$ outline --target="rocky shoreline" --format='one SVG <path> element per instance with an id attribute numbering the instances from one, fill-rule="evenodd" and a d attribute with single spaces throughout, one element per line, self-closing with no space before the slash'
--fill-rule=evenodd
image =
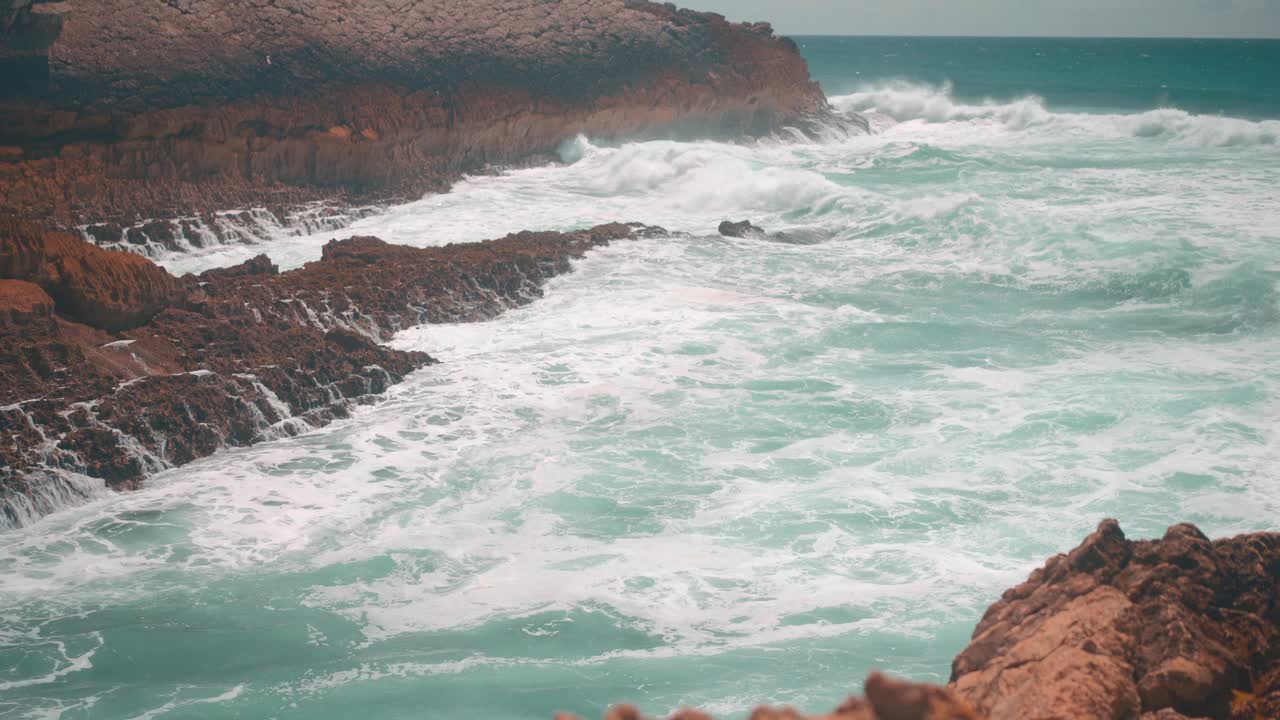
<path id="1" fill-rule="evenodd" d="M 477 252 L 465 246 L 419 254 L 357 238 L 330 247 L 321 263 L 277 277 L 266 262 L 179 280 L 150 263 L 99 251 L 95 246 L 153 257 L 228 243 L 256 243 L 281 234 L 339 230 L 388 202 L 443 190 L 464 173 L 549 161 L 561 144 L 585 132 L 598 139 L 704 136 L 745 137 L 833 119 L 793 42 L 775 36 L 767 24 L 731 24 L 722 17 L 639 0 L 577 0 L 548 4 L 495 0 L 390 6 L 381 0 L 341 1 L 247 0 L 1 0 L 0 10 L 0 202 L 0 273 L 6 385 L 0 393 L 0 524 L 18 525 L 99 488 L 134 488 L 150 473 L 235 446 L 325 423 L 432 360 L 377 346 L 396 329 L 420 322 L 479 319 L 532 297 L 545 277 L 566 270 L 584 236 L 594 242 L 631 231 L 599 229 L 569 236 L 527 235 L 527 249 L 500 240 Z M 380 267 L 396 267 L 453 295 L 409 298 L 350 297 Z M 352 263 L 369 265 L 355 281 L 342 275 Z"/>
<path id="2" fill-rule="evenodd" d="M 352 405 L 367 402 L 412 371 L 436 362 L 426 354 L 393 350 L 379 344 L 400 329 L 428 322 L 480 321 L 538 298 L 547 279 L 571 270 L 571 260 L 612 241 L 652 236 L 661 231 L 637 225 L 609 225 L 573 233 L 522 233 L 487 242 L 418 249 L 360 237 L 327 243 L 321 260 L 281 274 L 265 255 L 234 267 L 176 278 L 140 256 L 105 250 L 63 233 L 44 231 L 28 222 L 0 222 L 0 338 L 7 350 L 0 357 L 0 461 L 0 525 L 22 525 L 86 489 L 82 478 L 93 478 L 113 489 L 134 489 L 151 473 L 207 456 L 224 447 L 242 446 L 316 427 L 348 415 Z"/>
<path id="3" fill-rule="evenodd" d="M 547 161 L 563 142 L 583 133 L 602 140 L 643 137 L 756 136 L 832 118 L 825 99 L 792 42 L 774 36 L 768 24 L 734 25 L 717 15 L 635 0 L 569 0 L 553 4 L 492 0 L 437 4 L 323 1 L 100 0 L 51 3 L 7 0 L 0 7 L 0 74 L 11 78 L 0 100 L 0 211 L 69 228 L 83 225 L 88 237 L 107 244 L 160 243 L 177 235 L 225 241 L 212 222 L 193 234 L 190 219 L 234 208 L 266 208 L 281 218 L 320 198 L 339 208 L 407 198 L 445 189 L 459 176 L 489 167 Z"/>
<path id="4" fill-rule="evenodd" d="M 553 4 L 495 0 L 396 4 L 378 0 L 0 0 L 0 380 L 0 528 L 13 528 L 103 489 L 136 489 L 150 474 L 231 448 L 298 433 L 340 419 L 436 358 L 381 345 L 398 330 L 422 323 L 483 320 L 537 299 L 546 280 L 572 270 L 573 260 L 606 243 L 664 235 L 655 227 L 615 224 L 569 233 L 526 232 L 487 242 L 416 249 L 359 236 L 326 244 L 322 259 L 282 274 L 265 255 L 238 266 L 177 278 L 141 256 L 257 239 L 282 228 L 341 230 L 372 204 L 443 190 L 464 173 L 551 159 L 561 143 L 583 132 L 604 140 L 636 137 L 751 136 L 833 120 L 796 47 L 763 24 L 733 25 L 720 16 L 637 0 L 567 0 Z M 823 718 L 935 720 L 1089 718 L 1158 720 L 1280 718 L 1280 534 L 1257 534 L 1212 541 L 1191 525 L 1176 525 L 1159 541 L 1130 541 L 1108 520 L 1072 552 L 1053 558 L 989 609 L 942 689 L 871 676 L 864 693 Z M 726 223 L 725 234 L 792 242 L 745 223 Z M 804 718 L 794 710 L 761 708 L 754 720 Z M 637 709 L 619 706 L 609 720 L 639 718 Z"/>
<path id="5" fill-rule="evenodd" d="M 1280 533 L 1260 533 L 1212 541 L 1193 525 L 1174 525 L 1160 540 L 1128 541 L 1116 520 L 1106 520 L 1073 551 L 1051 558 L 1024 583 L 1007 591 L 985 614 L 968 645 L 953 661 L 951 682 L 944 688 L 896 681 L 874 673 L 866 682 L 865 697 L 853 697 L 829 715 L 807 716 L 793 709 L 761 707 L 750 720 L 1109 720 L 1260 720 L 1280 717 Z M 605 720 L 640 720 L 639 710 L 625 705 L 607 712 Z M 683 710 L 671 720 L 710 720 L 709 714 Z"/>

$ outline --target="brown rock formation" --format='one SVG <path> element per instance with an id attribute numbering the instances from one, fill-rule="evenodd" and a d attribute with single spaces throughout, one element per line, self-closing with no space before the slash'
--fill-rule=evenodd
<path id="1" fill-rule="evenodd" d="M 1116 522 L 1108 519 L 1074 551 L 1051 559 L 1023 584 L 1006 592 L 982 619 L 968 648 L 954 660 L 952 688 L 992 720 L 1071 718 L 1124 719 L 1138 717 L 1270 718 L 1280 699 L 1280 534 L 1256 534 L 1212 542 L 1192 525 L 1175 525 L 1158 541 L 1127 541 Z"/>
<path id="2" fill-rule="evenodd" d="M 954 661 L 952 682 L 946 689 L 897 681 L 875 673 L 867 680 L 864 698 L 852 698 L 830 715 L 808 716 L 789 708 L 757 708 L 750 720 L 1130 720 L 1269 720 L 1280 717 L 1280 533 L 1261 533 L 1210 542 L 1194 525 L 1174 525 L 1160 541 L 1128 541 L 1115 520 L 1107 520 L 1074 551 L 1053 558 L 989 609 L 974 634 L 972 642 Z M 606 720 L 641 720 L 643 716 L 632 706 L 617 706 L 605 715 Z M 689 710 L 672 715 L 670 720 L 711 720 L 705 713 Z"/>
<path id="3" fill-rule="evenodd" d="M 826 102 L 792 43 L 774 37 L 768 25 L 730 25 L 721 16 L 676 10 L 640 0 L 564 0 L 550 4 L 511 0 L 441 0 L 424 4 L 376 0 L 72 0 L 51 4 L 6 0 L 10 6 L 0 20 L 0 209 L 67 224 L 107 221 L 91 234 L 104 242 L 172 241 L 173 228 L 129 225 L 140 220 L 251 205 L 285 206 L 320 197 L 347 199 L 400 197 L 440 188 L 460 173 L 545 158 L 564 140 L 584 132 L 602 138 L 663 134 L 759 134 L 827 113 Z"/>
<path id="4" fill-rule="evenodd" d="M 54 302 L 41 287 L 30 282 L 15 280 L 0 280 L 0 326 L 21 327 L 31 326 L 32 332 L 39 332 L 42 327 L 47 327 L 53 323 Z"/>
<path id="5" fill-rule="evenodd" d="M 524 233 L 490 242 L 421 249 L 388 245 L 372 237 L 329 243 L 321 260 L 282 275 L 264 256 L 235 267 L 177 279 L 139 256 L 101 249 L 56 233 L 42 233 L 29 223 L 0 226 L 5 272 L 26 271 L 25 279 L 0 280 L 0 446 L 0 525 L 16 525 L 44 512 L 85 486 L 85 476 L 117 489 L 135 488 L 149 473 L 206 456 L 225 446 L 240 446 L 327 423 L 433 360 L 423 353 L 394 351 L 375 343 L 398 329 L 424 322 L 481 320 L 538 297 L 547 278 L 571 270 L 570 260 L 601 244 L 648 233 L 638 226 L 610 225 L 575 233 Z M 74 300 L 90 297 L 105 311 L 86 313 L 78 303 L 60 300 L 64 291 Z M 65 280 L 89 262 L 88 283 Z M 161 296 L 169 302 L 155 313 L 152 306 Z"/>
<path id="6" fill-rule="evenodd" d="M 40 285 L 56 303 L 60 315 L 106 331 L 124 330 L 146 322 L 163 308 L 179 302 L 183 293 L 177 280 L 149 261 L 136 255 L 106 251 L 63 233 L 44 233 L 35 225 L 0 217 L 0 238 L 4 238 L 4 246 L 0 250 L 0 278 L 29 280 Z"/>

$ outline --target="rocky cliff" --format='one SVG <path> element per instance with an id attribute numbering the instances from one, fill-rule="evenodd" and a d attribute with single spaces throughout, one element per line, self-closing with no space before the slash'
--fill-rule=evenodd
<path id="1" fill-rule="evenodd" d="M 829 715 L 811 716 L 811 720 L 1265 720 L 1280 718 L 1280 533 L 1261 533 L 1212 541 L 1192 525 L 1173 525 L 1159 541 L 1129 541 L 1115 520 L 1106 520 L 1076 550 L 1052 558 L 1023 584 L 1010 590 L 986 612 L 969 645 L 954 661 L 952 683 L 943 688 L 894 681 L 877 674 L 867 680 L 864 698 L 853 698 Z M 806 716 L 793 709 L 761 707 L 750 720 L 805 720 Z M 612 708 L 605 720 L 640 720 L 635 707 Z M 684 710 L 671 720 L 711 720 L 707 714 Z"/>
<path id="2" fill-rule="evenodd" d="M 989 718 L 1134 718 L 1173 720 L 1177 718 L 1280 718 L 1280 534 L 1259 534 L 1212 541 L 1192 525 L 1175 525 L 1159 541 L 1129 541 L 1114 520 L 1107 520 L 1074 551 L 1051 559 L 1024 583 L 1008 591 L 984 616 L 969 647 L 954 660 L 952 688 Z"/>
<path id="3" fill-rule="evenodd" d="M 171 243 L 183 226 L 140 224 L 145 219 L 191 216 L 218 241 L 218 224 L 207 220 L 211 211 L 260 205 L 282 220 L 297 203 L 328 197 L 339 204 L 416 195 L 445 186 L 462 172 L 547 159 L 563 141 L 583 132 L 599 138 L 684 134 L 757 135 L 826 115 L 826 102 L 792 42 L 775 37 L 768 25 L 732 25 L 720 17 L 637 0 L 432 0 L 64 0 L 0 0 L 0 210 L 67 226 L 95 223 L 90 236 L 102 243 Z"/>
<path id="4" fill-rule="evenodd" d="M 354 404 L 368 401 L 408 373 L 435 361 L 425 354 L 392 350 L 377 343 L 396 331 L 419 323 L 482 320 L 537 298 L 546 279 L 571 270 L 570 261 L 595 246 L 652 233 L 641 226 L 611 225 L 575 233 L 522 233 L 490 242 L 421 249 L 388 245 L 372 237 L 328 243 L 321 260 L 283 274 L 264 256 L 241 265 L 178 279 L 137 255 L 105 250 L 65 234 L 45 231 L 30 223 L 0 220 L 0 401 L 0 527 L 19 525 L 101 487 L 133 489 L 149 474 L 209 455 L 219 449 L 293 434 L 347 415 Z"/>

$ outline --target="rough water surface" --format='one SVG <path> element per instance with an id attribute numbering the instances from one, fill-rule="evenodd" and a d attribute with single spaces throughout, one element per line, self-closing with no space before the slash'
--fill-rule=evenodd
<path id="1" fill-rule="evenodd" d="M 418 246 L 483 239 L 526 228 L 560 229 L 633 219 L 688 234 L 603 248 L 548 285 L 545 299 L 482 324 L 425 326 L 401 333 L 392 344 L 442 358 L 345 422 L 297 438 L 224 454 L 155 478 L 146 489 L 67 510 L 0 538 L 0 718 L 545 717 L 558 708 L 593 716 L 612 701 L 633 700 L 656 712 L 687 703 L 732 716 L 765 699 L 830 708 L 872 668 L 942 682 L 984 608 L 1050 554 L 1071 547 L 1104 517 L 1118 517 L 1131 536 L 1158 536 L 1173 521 L 1195 522 L 1212 536 L 1278 528 L 1280 279 L 1280 120 L 1263 99 L 1186 101 L 1195 112 L 1150 102 L 1102 107 L 1065 95 L 966 96 L 964 64 L 955 67 L 955 90 L 899 61 L 892 76 L 854 76 L 866 46 L 802 42 L 836 107 L 866 113 L 876 134 L 784 137 L 749 145 L 658 142 L 602 147 L 583 139 L 562 149 L 563 165 L 467 179 L 452 192 L 388 210 L 345 231 Z M 166 259 L 177 273 L 232 263 L 264 251 L 286 268 L 318 257 L 327 233 Z M 748 219 L 797 242 L 719 238 L 713 231 L 722 219 Z M 1136 71 L 1118 63 L 1090 81 L 1132 88 Z M 1280 66 L 1275 48 L 1240 55 Z M 1035 91 L 1037 65 L 1019 82 Z"/>

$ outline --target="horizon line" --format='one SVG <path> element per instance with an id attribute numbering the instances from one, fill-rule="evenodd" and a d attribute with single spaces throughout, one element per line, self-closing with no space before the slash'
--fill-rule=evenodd
<path id="1" fill-rule="evenodd" d="M 1086 40 L 1216 40 L 1280 42 L 1280 36 L 1217 36 L 1159 35 L 1144 36 L 1138 35 L 1049 35 L 1027 34 L 991 35 L 939 34 L 857 33 L 823 33 L 801 32 L 794 33 L 778 32 L 778 34 L 789 37 L 818 37 L 898 38 L 908 39 L 921 38 L 952 39 L 1063 39 Z"/>

